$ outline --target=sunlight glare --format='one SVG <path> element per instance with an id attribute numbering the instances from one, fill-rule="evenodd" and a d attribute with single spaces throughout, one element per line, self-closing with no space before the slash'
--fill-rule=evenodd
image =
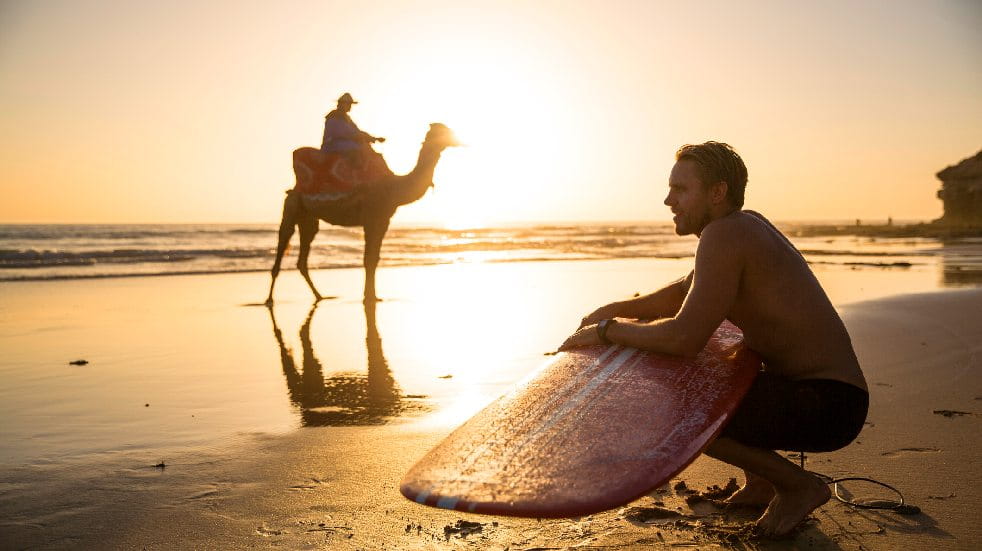
<path id="1" fill-rule="evenodd" d="M 396 108 L 379 117 L 377 123 L 390 129 L 401 138 L 385 145 L 384 155 L 397 173 L 408 171 L 416 161 L 418 143 L 409 138 L 433 121 L 448 124 L 465 146 L 446 151 L 434 176 L 435 189 L 426 199 L 403 208 L 399 216 L 408 219 L 424 219 L 447 229 L 479 228 L 504 220 L 515 220 L 517 211 L 537 211 L 539 207 L 528 207 L 527 203 L 541 200 L 544 188 L 561 180 L 564 167 L 557 167 L 554 161 L 578 147 L 566 82 L 538 61 L 533 53 L 473 40 L 462 40 L 452 50 L 439 52 L 436 63 L 414 67 L 411 79 L 428 85 L 400 89 Z M 409 78 L 405 74 L 392 79 Z"/>

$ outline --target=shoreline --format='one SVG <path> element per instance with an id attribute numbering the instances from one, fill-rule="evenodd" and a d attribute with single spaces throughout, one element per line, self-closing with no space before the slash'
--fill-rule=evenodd
<path id="1" fill-rule="evenodd" d="M 218 276 L 230 274 L 269 274 L 270 269 L 243 269 L 239 270 L 166 272 L 150 273 L 71 275 L 57 275 L 41 277 L 26 277 L 14 279 L 0 279 L 0 285 L 6 283 L 89 280 L 162 277 L 179 276 Z M 634 261 L 685 260 L 693 259 L 695 255 L 667 255 L 656 257 L 652 256 L 620 259 L 596 258 L 548 258 L 505 260 L 494 259 L 481 261 L 482 264 L 541 263 L 562 262 L 602 262 L 615 260 Z M 926 264 L 903 261 L 893 262 L 844 262 L 806 261 L 810 267 L 823 266 L 835 266 L 849 268 L 855 267 L 881 269 L 905 269 Z M 445 262 L 395 264 L 385 265 L 383 269 L 406 268 L 420 268 L 460 264 L 463 262 Z M 341 270 L 363 270 L 361 266 L 346 266 L 309 268 L 311 272 Z M 300 271 L 295 267 L 283 266 L 279 273 L 296 272 Z"/>
<path id="2" fill-rule="evenodd" d="M 21 228 L 0 225 L 0 282 L 204 274 L 268 272 L 272 264 L 275 227 L 220 225 L 207 226 L 185 225 L 155 226 L 112 225 L 89 228 L 44 226 Z M 692 258 L 696 239 L 676 237 L 670 224 L 645 224 L 622 223 L 605 225 L 494 227 L 465 230 L 429 228 L 393 228 L 383 248 L 383 267 L 417 267 L 467 262 L 536 262 L 631 259 L 638 260 Z M 859 265 L 887 269 L 904 269 L 930 266 L 942 273 L 958 271 L 959 279 L 982 284 L 982 241 L 937 234 L 935 225 L 853 226 L 845 224 L 786 223 L 778 225 L 789 235 L 811 264 Z M 314 243 L 310 260 L 313 270 L 360 268 L 362 263 L 362 237 L 359 231 L 323 227 L 321 239 Z M 294 271 L 296 246 L 287 255 L 285 271 Z"/>

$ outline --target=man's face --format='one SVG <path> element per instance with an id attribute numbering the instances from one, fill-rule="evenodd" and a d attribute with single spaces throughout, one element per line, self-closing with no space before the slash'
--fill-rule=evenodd
<path id="1" fill-rule="evenodd" d="M 338 107 L 341 112 L 346 113 L 350 112 L 350 111 L 352 107 L 352 103 L 350 102 L 343 101 L 338 103 Z"/>
<path id="2" fill-rule="evenodd" d="M 678 235 L 696 234 L 698 236 L 709 222 L 712 221 L 711 208 L 712 204 L 710 194 L 699 179 L 697 166 L 695 162 L 687 159 L 677 161 L 672 170 L 669 179 L 669 191 L 663 203 L 670 207 L 674 215 L 675 230 Z"/>

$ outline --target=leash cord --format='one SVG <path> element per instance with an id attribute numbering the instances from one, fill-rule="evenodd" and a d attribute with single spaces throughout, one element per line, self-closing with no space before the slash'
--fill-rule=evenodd
<path id="1" fill-rule="evenodd" d="M 867 477 L 853 477 L 833 478 L 825 474 L 812 471 L 807 471 L 823 480 L 827 484 L 832 485 L 833 495 L 838 501 L 855 508 L 879 510 L 888 510 L 903 515 L 913 515 L 922 512 L 919 507 L 905 503 L 903 494 L 896 488 L 883 482 Z M 856 481 L 869 482 L 885 488 L 896 494 L 899 499 L 898 501 L 886 500 L 879 500 L 869 503 L 860 503 L 849 498 L 843 497 L 840 493 L 839 482 Z M 805 471 L 805 452 L 799 452 L 800 467 Z"/>

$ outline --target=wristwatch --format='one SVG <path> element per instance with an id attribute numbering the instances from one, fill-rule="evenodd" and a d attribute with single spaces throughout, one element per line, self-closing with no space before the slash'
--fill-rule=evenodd
<path id="1" fill-rule="evenodd" d="M 597 325 L 597 330 L 598 336 L 602 343 L 607 344 L 612 344 L 612 343 L 607 336 L 607 332 L 613 325 L 617 323 L 615 319 L 602 319 Z"/>

